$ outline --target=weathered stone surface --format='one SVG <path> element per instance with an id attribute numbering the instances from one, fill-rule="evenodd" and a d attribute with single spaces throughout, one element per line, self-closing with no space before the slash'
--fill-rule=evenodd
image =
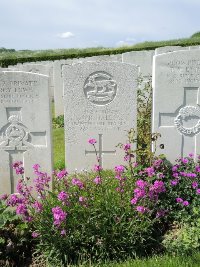
<path id="1" fill-rule="evenodd" d="M 17 65 L 17 69 L 22 71 L 35 73 L 42 74 L 49 76 L 49 85 L 50 95 L 53 100 L 54 96 L 54 88 L 53 71 L 53 65 L 49 63 L 44 64 L 34 63 L 24 63 L 26 64 Z"/>
<path id="2" fill-rule="evenodd" d="M 127 63 L 138 65 L 139 67 L 140 74 L 144 77 L 147 77 L 152 74 L 152 65 L 154 53 L 154 50 L 149 50 L 151 51 L 135 51 L 124 53 L 122 55 L 122 62 Z"/>
<path id="3" fill-rule="evenodd" d="M 96 157 L 92 145 L 88 144 L 88 139 L 93 138 L 97 139 L 97 153 L 100 160 L 100 164 L 105 168 L 111 169 L 117 164 L 122 163 L 124 153 L 120 148 L 115 146 L 119 143 L 127 142 L 127 131 L 131 128 L 136 128 L 137 84 L 138 66 L 117 62 L 84 62 L 71 65 L 63 65 L 64 92 L 65 120 L 66 163 L 68 168 L 72 173 L 76 169 L 79 171 L 85 168 L 89 170 L 96 163 Z"/>
<path id="4" fill-rule="evenodd" d="M 0 193 L 12 193 L 17 191 L 15 189 L 18 178 L 12 169 L 11 164 L 16 161 L 23 161 L 25 168 L 25 176 L 28 177 L 34 178 L 32 166 L 36 163 L 40 164 L 43 170 L 48 172 L 51 176 L 52 168 L 51 130 L 51 111 L 49 102 L 48 77 L 44 75 L 24 72 L 20 71 L 11 71 L 7 72 L 0 72 L 0 156 Z"/>
<path id="5" fill-rule="evenodd" d="M 182 50 L 189 50 L 189 47 L 173 46 L 163 46 L 165 47 L 160 47 L 156 49 L 155 50 L 155 55 L 163 54 L 165 53 L 177 51 Z"/>
<path id="6" fill-rule="evenodd" d="M 118 54 L 120 55 L 107 55 L 97 56 L 82 58 L 77 58 L 64 60 L 54 61 L 53 66 L 53 74 L 55 87 L 54 88 L 54 96 L 55 110 L 55 114 L 56 116 L 63 115 L 64 113 L 63 93 L 63 87 L 62 70 L 62 66 L 66 64 L 69 65 L 74 64 L 78 62 L 97 61 L 117 61 L 121 62 L 122 60 L 122 55 Z"/>
<path id="7" fill-rule="evenodd" d="M 198 49 L 193 50 L 172 52 L 155 56 L 154 60 L 153 83 L 153 132 L 159 132 L 162 137 L 158 139 L 157 154 L 165 154 L 169 160 L 173 162 L 178 157 L 187 156 L 189 153 L 200 154 L 200 93 L 200 50 Z"/>

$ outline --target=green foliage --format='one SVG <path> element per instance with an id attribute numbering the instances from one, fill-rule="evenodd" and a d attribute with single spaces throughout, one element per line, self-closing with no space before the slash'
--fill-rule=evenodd
<path id="1" fill-rule="evenodd" d="M 189 224 L 190 223 L 181 224 L 175 221 L 171 229 L 165 234 L 163 242 L 162 242 L 165 247 L 167 251 L 167 252 L 172 253 L 187 255 L 200 248 L 200 217 L 198 220 L 193 222 Z"/>
<path id="2" fill-rule="evenodd" d="M 59 128 L 63 128 L 64 126 L 64 115 L 61 115 L 55 118 L 53 118 L 53 127 L 54 129 Z"/>
<path id="3" fill-rule="evenodd" d="M 6 53 L 12 53 L 17 51 L 14 49 L 7 49 L 3 47 L 0 47 L 0 53 L 4 54 L 3 53 L 5 54 Z"/>
<path id="4" fill-rule="evenodd" d="M 200 38 L 200 32 L 197 32 L 195 33 L 190 37 L 193 38 Z"/>
<path id="5" fill-rule="evenodd" d="M 93 261 L 114 260 L 126 258 L 127 256 L 144 255 L 150 251 L 152 247 L 156 248 L 156 241 L 153 239 L 154 231 L 153 227 L 154 221 L 149 219 L 145 216 L 138 216 L 134 210 L 130 207 L 130 198 L 131 192 L 128 188 L 131 188 L 131 181 L 127 182 L 127 188 L 127 192 L 123 195 L 116 191 L 117 181 L 111 172 L 109 176 L 105 176 L 101 185 L 96 185 L 93 183 L 94 175 L 84 174 L 81 178 L 84 184 L 84 189 L 79 189 L 75 186 L 70 186 L 70 180 L 68 180 L 68 187 L 66 191 L 66 182 L 63 181 L 63 186 L 60 182 L 55 185 L 56 190 L 48 196 L 50 197 L 44 201 L 44 210 L 41 214 L 34 215 L 35 220 L 34 224 L 40 234 L 40 251 L 43 251 L 50 263 L 55 266 L 59 262 L 75 262 L 92 259 Z M 51 207 L 60 206 L 68 213 L 66 224 L 61 227 L 60 230 L 53 227 L 53 221 Z M 58 192 L 63 189 L 70 195 L 70 206 L 61 205 L 57 197 Z M 61 229 L 66 229 L 66 236 L 61 236 Z M 84 204 L 79 201 L 80 196 L 87 200 Z"/>
<path id="6" fill-rule="evenodd" d="M 31 261 L 32 253 L 32 239 L 29 231 L 30 227 L 19 218 L 14 211 L 15 210 L 8 209 L 2 201 L 0 201 L 0 262 L 1 266 L 6 265 L 6 262 L 9 262 L 10 266 L 24 266 Z"/>

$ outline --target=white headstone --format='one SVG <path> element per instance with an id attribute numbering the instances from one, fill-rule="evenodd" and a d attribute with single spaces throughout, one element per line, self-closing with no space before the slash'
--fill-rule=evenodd
<path id="1" fill-rule="evenodd" d="M 189 47 L 173 46 L 163 46 L 165 47 L 160 47 L 156 49 L 155 50 L 155 55 L 162 54 L 175 51 L 184 50 L 189 50 Z"/>
<path id="2" fill-rule="evenodd" d="M 122 56 L 119 54 L 115 55 L 107 55 L 97 56 L 82 58 L 77 58 L 64 60 L 54 61 L 53 66 L 53 74 L 55 87 L 54 88 L 54 96 L 55 110 L 55 114 L 56 116 L 63 115 L 64 113 L 63 93 L 63 87 L 62 70 L 62 66 L 66 64 L 74 64 L 78 62 L 93 61 L 117 61 L 121 62 L 122 60 Z"/>
<path id="3" fill-rule="evenodd" d="M 124 63 L 128 63 L 138 65 L 139 67 L 140 72 L 143 77 L 147 77 L 152 74 L 152 65 L 154 53 L 154 50 L 149 50 L 151 51 L 135 51 L 124 53 L 122 55 L 122 60 Z"/>
<path id="4" fill-rule="evenodd" d="M 52 100 L 54 97 L 54 90 L 53 73 L 53 67 L 51 63 L 51 65 L 45 64 L 31 63 L 33 64 L 27 63 L 17 66 L 19 70 L 27 72 L 37 73 L 42 74 L 49 76 L 49 87 L 50 93 Z"/>
<path id="5" fill-rule="evenodd" d="M 156 154 L 165 154 L 168 160 L 172 162 L 177 158 L 183 156 L 187 156 L 189 153 L 200 154 L 200 75 L 200 50 L 196 49 L 197 50 L 179 51 L 158 55 L 154 57 L 153 86 L 153 132 L 158 132 L 162 135 L 158 140 Z"/>
<path id="6" fill-rule="evenodd" d="M 79 171 L 85 168 L 90 170 L 96 162 L 96 157 L 92 145 L 88 144 L 88 139 L 93 138 L 97 139 L 97 152 L 100 162 L 104 169 L 110 169 L 118 164 L 122 164 L 124 153 L 120 148 L 116 147 L 118 143 L 127 141 L 127 132 L 131 127 L 136 129 L 137 113 L 137 82 L 138 66 L 117 62 L 85 62 L 72 65 L 63 65 L 64 92 L 65 118 L 66 165 L 68 169 L 73 173 L 76 169 Z"/>
<path id="7" fill-rule="evenodd" d="M 0 157 L 0 193 L 12 193 L 17 191 L 15 190 L 18 177 L 14 172 L 11 165 L 16 161 L 23 161 L 25 168 L 25 176 L 27 177 L 34 178 L 32 166 L 37 163 L 41 165 L 42 169 L 51 175 L 52 169 L 52 153 L 50 137 L 51 139 L 51 111 L 49 102 L 48 80 L 48 76 L 37 74 L 18 71 L 0 72 Z"/>

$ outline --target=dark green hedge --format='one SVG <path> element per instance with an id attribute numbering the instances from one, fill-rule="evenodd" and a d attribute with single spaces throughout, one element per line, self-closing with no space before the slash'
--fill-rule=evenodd
<path id="1" fill-rule="evenodd" d="M 189 39 L 184 39 L 167 41 L 153 42 L 146 42 L 132 46 L 128 47 L 124 47 L 112 49 L 111 48 L 95 51 L 86 52 L 80 49 L 77 49 L 75 53 L 74 52 L 70 53 L 67 49 L 68 53 L 64 54 L 42 55 L 35 56 L 35 55 L 28 57 L 18 57 L 16 54 L 12 57 L 0 59 L 0 66 L 3 67 L 7 67 L 10 65 L 15 65 L 18 63 L 32 62 L 43 61 L 51 61 L 65 59 L 79 58 L 96 56 L 105 55 L 110 55 L 121 54 L 126 52 L 135 51 L 150 50 L 154 50 L 157 48 L 165 46 L 180 46 L 184 47 L 189 46 L 200 45 L 200 38 L 193 38 Z"/>

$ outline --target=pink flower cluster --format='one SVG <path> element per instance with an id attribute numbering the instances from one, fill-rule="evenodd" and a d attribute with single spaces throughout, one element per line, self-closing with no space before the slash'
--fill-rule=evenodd
<path id="1" fill-rule="evenodd" d="M 66 220 L 67 214 L 67 213 L 62 210 L 59 206 L 52 208 L 52 210 L 54 221 L 54 225 L 58 227 Z"/>
<path id="2" fill-rule="evenodd" d="M 41 198 L 44 198 L 45 196 L 45 191 L 49 188 L 49 184 L 51 179 L 46 172 L 42 172 L 39 170 L 40 166 L 39 164 L 34 164 L 36 165 L 33 165 L 34 172 L 37 176 L 38 177 L 34 179 L 34 181 L 35 189 L 38 194 Z"/>
<path id="3" fill-rule="evenodd" d="M 136 181 L 136 187 L 133 192 L 134 192 L 133 198 L 131 199 L 130 203 L 133 205 L 143 202 L 143 200 L 148 199 L 152 202 L 157 202 L 160 193 L 162 193 L 166 191 L 166 190 L 164 182 L 160 180 L 156 180 L 152 183 L 150 183 L 141 179 L 140 179 Z M 139 206 L 136 207 L 136 210 L 141 213 L 144 213 L 149 211 L 149 209 L 139 205 Z"/>
<path id="4" fill-rule="evenodd" d="M 23 175 L 21 174 L 24 174 L 24 169 L 23 165 L 22 167 L 23 163 L 22 161 L 16 161 L 12 166 L 15 171 L 17 175 L 19 174 Z"/>
<path id="5" fill-rule="evenodd" d="M 125 168 L 125 167 L 121 165 L 117 165 L 119 166 L 115 166 L 114 171 L 115 169 L 115 178 L 119 181 L 119 185 L 116 189 L 117 192 L 122 193 L 124 192 L 125 182 L 128 179 L 124 176 Z"/>
<path id="6" fill-rule="evenodd" d="M 63 205 L 70 205 L 69 201 L 68 200 L 69 198 L 69 194 L 64 191 L 61 191 L 58 195 L 57 197 L 59 198 L 57 199 L 61 201 Z"/>
<path id="7" fill-rule="evenodd" d="M 67 170 L 64 169 L 62 170 L 56 174 L 58 180 L 60 180 L 67 176 L 68 174 Z"/>
<path id="8" fill-rule="evenodd" d="M 84 185 L 82 181 L 76 178 L 73 178 L 72 180 L 72 184 L 77 186 L 80 188 L 78 189 L 83 189 L 84 187 Z"/>
<path id="9" fill-rule="evenodd" d="M 102 183 L 102 179 L 98 176 L 92 181 L 97 185 L 98 185 Z"/>
<path id="10" fill-rule="evenodd" d="M 177 199 L 176 197 L 176 202 L 182 204 L 184 206 L 188 206 L 189 204 L 189 202 L 185 200 L 185 201 L 181 198 L 179 196 Z"/>
<path id="11" fill-rule="evenodd" d="M 88 143 L 94 145 L 96 142 L 97 144 L 97 140 L 93 138 L 92 138 L 88 140 Z"/>

